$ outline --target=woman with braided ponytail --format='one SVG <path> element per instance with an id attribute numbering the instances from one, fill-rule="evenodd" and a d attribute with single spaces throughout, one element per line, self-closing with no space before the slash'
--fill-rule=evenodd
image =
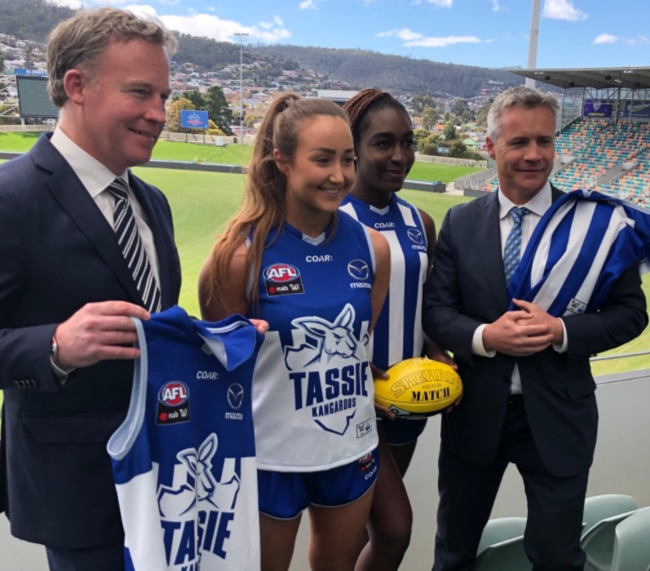
<path id="1" fill-rule="evenodd" d="M 399 361 L 424 354 L 452 364 L 451 360 L 432 343 L 426 342 L 421 323 L 422 286 L 430 270 L 436 235 L 432 217 L 396 196 L 415 160 L 414 136 L 410 118 L 403 105 L 390 94 L 376 89 L 364 89 L 343 105 L 350 120 L 356 157 L 356 179 L 341 209 L 369 227 L 377 229 L 387 238 L 391 252 L 391 274 L 389 292 L 373 334 L 372 358 L 375 376 L 383 376 L 386 369 Z M 396 419 L 387 409 L 377 406 L 377 414 L 382 418 L 378 425 L 381 464 L 367 530 L 367 542 L 357 562 L 356 571 L 392 571 L 398 569 L 410 541 L 412 514 L 410 503 L 402 479 L 412 458 L 418 437 L 424 429 L 427 420 Z"/>
<path id="2" fill-rule="evenodd" d="M 370 334 L 383 305 L 389 281 L 389 249 L 385 239 L 338 209 L 354 181 L 354 149 L 347 116 L 335 103 L 288 93 L 279 95 L 267 111 L 256 140 L 242 206 L 216 244 L 200 275 L 199 294 L 203 319 L 218 320 L 233 312 L 268 321 L 269 327 L 257 361 L 253 382 L 253 415 L 258 473 L 262 571 L 286 571 L 289 567 L 302 513 L 307 508 L 311 519 L 310 568 L 319 571 L 352 571 L 362 545 L 378 468 L 373 382 L 367 349 Z"/>

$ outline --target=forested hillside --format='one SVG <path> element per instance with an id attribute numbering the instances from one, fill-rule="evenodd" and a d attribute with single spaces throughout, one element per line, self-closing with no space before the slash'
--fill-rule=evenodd
<path id="1" fill-rule="evenodd" d="M 356 86 L 365 86 L 372 85 L 394 92 L 423 93 L 429 90 L 433 93 L 448 94 L 464 98 L 470 98 L 476 95 L 485 81 L 496 81 L 508 86 L 523 83 L 521 78 L 507 71 L 443 63 L 420 59 L 413 59 L 401 56 L 387 55 L 371 51 L 351 49 L 332 49 L 283 45 L 255 46 L 255 50 L 265 54 L 273 55 L 296 61 L 301 66 L 347 82 Z"/>
<path id="2" fill-rule="evenodd" d="M 75 11 L 65 7 L 60 7 L 47 3 L 42 0 L 0 0 L 0 33 L 12 35 L 19 39 L 40 42 L 44 42 L 47 35 L 59 22 L 71 16 Z"/>

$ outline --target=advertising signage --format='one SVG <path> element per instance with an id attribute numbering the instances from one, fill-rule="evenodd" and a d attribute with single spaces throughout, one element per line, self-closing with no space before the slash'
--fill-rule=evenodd
<path id="1" fill-rule="evenodd" d="M 208 111 L 190 110 L 181 110 L 181 127 L 185 128 L 202 129 L 208 129 Z"/>
<path id="2" fill-rule="evenodd" d="M 611 102 L 598 100 L 585 100 L 583 114 L 584 117 L 599 118 L 610 118 L 612 115 L 612 106 Z"/>

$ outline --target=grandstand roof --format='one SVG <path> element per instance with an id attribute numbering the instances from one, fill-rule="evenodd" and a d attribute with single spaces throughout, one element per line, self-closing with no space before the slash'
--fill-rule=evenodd
<path id="1" fill-rule="evenodd" d="M 550 69 L 538 68 L 532 69 L 510 68 L 506 71 L 544 83 L 553 85 L 563 89 L 574 88 L 595 88 L 599 89 L 616 88 L 641 89 L 650 89 L 650 67 L 624 67 L 607 69 L 599 68 L 571 69 Z"/>

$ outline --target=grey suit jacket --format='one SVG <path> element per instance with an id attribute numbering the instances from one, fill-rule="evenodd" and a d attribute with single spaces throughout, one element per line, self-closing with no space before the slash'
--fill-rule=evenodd
<path id="1" fill-rule="evenodd" d="M 509 302 L 503 270 L 497 193 L 491 193 L 466 204 L 455 206 L 446 213 L 437 241 L 432 272 L 425 286 L 423 321 L 426 333 L 443 347 L 453 352 L 464 384 L 464 395 L 459 407 L 442 418 L 442 438 L 457 454 L 483 465 L 494 459 L 498 447 L 510 389 L 510 380 L 515 361 L 519 367 L 527 416 L 537 449 L 547 469 L 558 476 L 569 476 L 588 469 L 592 461 L 596 439 L 598 415 L 595 396 L 595 386 L 589 363 L 589 356 L 622 344 L 638 335 L 647 323 L 646 305 L 637 268 L 630 268 L 619 278 L 605 306 L 599 312 L 564 317 L 568 341 L 568 352 L 560 354 L 551 348 L 529 357 L 519 359 L 498 353 L 491 359 L 472 354 L 471 343 L 474 332 L 480 324 L 493 322 L 508 310 Z M 553 187 L 553 198 L 560 196 L 561 192 Z"/>
<path id="2" fill-rule="evenodd" d="M 77 370 L 61 388 L 50 367 L 48 348 L 55 327 L 87 303 L 108 300 L 123 300 L 142 303 L 113 231 L 73 171 L 44 134 L 30 152 L 0 166 L 0 388 L 4 389 L 3 449 L 0 458 L 0 485 L 5 476 L 6 507 L 14 536 L 53 547 L 87 548 L 120 542 L 122 531 L 109 458 L 104 448 L 109 437 L 122 421 L 128 406 L 132 374 L 132 362 L 108 361 Z M 159 262 L 163 309 L 177 303 L 181 278 L 178 256 L 174 243 L 171 213 L 163 193 L 132 176 L 130 183 L 151 226 Z"/>

